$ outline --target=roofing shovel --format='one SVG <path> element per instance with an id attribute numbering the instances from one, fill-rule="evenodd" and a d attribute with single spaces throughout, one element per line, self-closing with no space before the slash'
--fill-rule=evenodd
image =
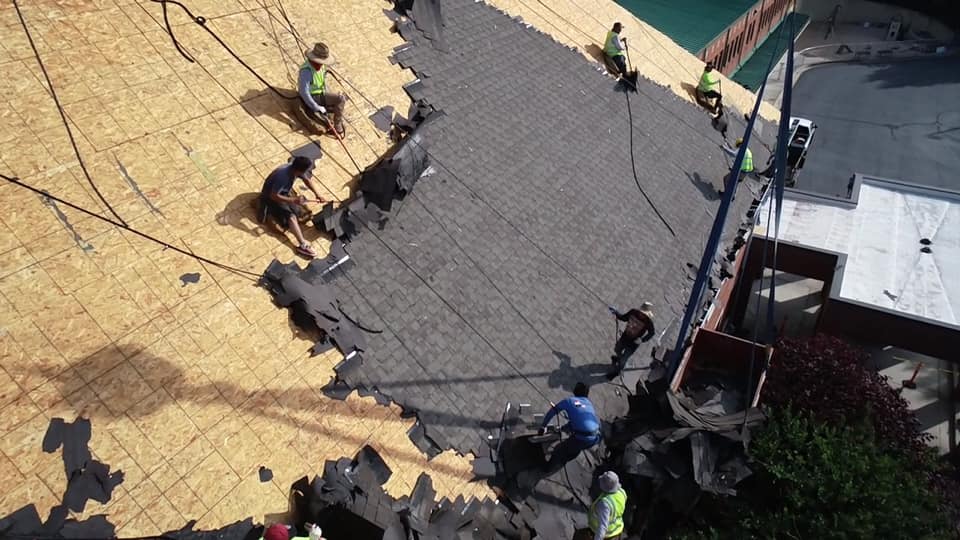
<path id="1" fill-rule="evenodd" d="M 638 75 L 636 70 L 632 68 L 632 62 L 630 58 L 629 52 L 629 48 L 626 42 L 624 40 L 624 49 L 626 53 L 627 65 L 628 68 L 627 73 L 622 74 L 622 78 L 631 85 L 634 91 L 637 91 L 637 83 Z"/>

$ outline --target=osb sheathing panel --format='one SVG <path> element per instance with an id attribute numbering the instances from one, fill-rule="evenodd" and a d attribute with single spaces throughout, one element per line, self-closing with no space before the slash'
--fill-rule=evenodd
<path id="1" fill-rule="evenodd" d="M 629 54 L 635 68 L 644 76 L 662 85 L 668 86 L 680 97 L 694 102 L 693 90 L 703 70 L 704 63 L 657 30 L 611 0 L 489 0 L 490 4 L 511 15 L 520 16 L 525 22 L 550 35 L 558 41 L 575 48 L 594 61 L 602 62 L 602 45 L 607 32 L 617 20 L 623 24 L 621 35 L 628 38 Z M 725 104 L 743 112 L 751 112 L 757 96 L 723 76 L 722 89 Z M 771 121 L 779 120 L 779 112 L 768 103 L 761 103 L 760 115 Z"/>
<path id="2" fill-rule="evenodd" d="M 108 505 L 88 504 L 86 514 L 106 513 L 122 537 L 153 535 L 198 518 L 200 527 L 217 527 L 251 515 L 259 520 L 287 509 L 286 489 L 296 477 L 320 471 L 324 460 L 353 454 L 366 443 L 380 451 L 395 473 L 386 487 L 394 494 L 409 493 L 420 471 L 428 471 L 442 495 L 486 495 L 486 485 L 470 482 L 470 459 L 447 452 L 429 462 L 405 435 L 412 421 L 400 418 L 399 410 L 351 395 L 345 402 L 328 400 L 320 391 L 340 359 L 334 352 L 313 359 L 306 354 L 312 343 L 290 326 L 287 311 L 273 307 L 269 294 L 243 277 L 205 265 L 61 205 L 54 209 L 34 194 L 2 182 L 0 234 L 0 473 L 13 487 L 0 493 L 0 515 L 32 502 L 44 517 L 66 487 L 60 455 L 42 453 L 40 442 L 50 417 L 86 415 L 93 421 L 92 451 L 100 460 L 126 472 L 125 480 Z M 290 101 L 273 94 L 175 6 L 169 8 L 175 34 L 197 63 L 190 63 L 177 53 L 162 26 L 160 6 L 145 1 L 23 1 L 26 19 L 65 110 L 83 160 L 102 194 L 129 225 L 186 250 L 258 273 L 274 258 L 292 260 L 291 240 L 254 222 L 251 203 L 266 174 L 311 138 L 293 120 Z M 87 183 L 12 5 L 0 5 L 0 171 L 104 215 L 110 215 Z M 373 106 L 348 87 L 346 146 L 362 168 L 376 159 L 389 144 L 366 117 L 384 105 L 405 113 L 410 103 L 401 86 L 414 77 L 386 59 L 400 42 L 378 0 L 284 1 L 283 6 L 305 41 L 325 40 L 338 57 L 337 70 L 372 100 Z M 190 9 L 281 92 L 291 95 L 304 48 L 289 34 L 275 1 L 188 1 Z M 315 172 L 328 198 L 347 199 L 357 169 L 334 139 L 322 138 L 324 155 Z M 274 480 L 261 484 L 256 473 L 261 464 L 274 470 Z M 182 284 L 180 275 L 199 272 L 200 283 Z M 310 238 L 322 254 L 329 243 L 313 234 Z"/>

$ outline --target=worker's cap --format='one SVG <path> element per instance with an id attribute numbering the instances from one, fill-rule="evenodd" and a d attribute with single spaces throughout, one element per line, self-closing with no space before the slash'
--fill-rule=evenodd
<path id="1" fill-rule="evenodd" d="M 736 147 L 740 147 L 743 143 L 744 142 L 742 138 L 737 138 L 735 142 Z"/>
<path id="2" fill-rule="evenodd" d="M 317 42 L 312 49 L 305 51 L 306 56 L 311 62 L 322 64 L 332 64 L 334 59 L 327 45 L 321 42 Z"/>
<path id="3" fill-rule="evenodd" d="M 598 488 L 605 493 L 612 493 L 617 492 L 620 488 L 620 483 L 618 475 L 612 471 L 607 471 L 598 478 Z"/>
<path id="4" fill-rule="evenodd" d="M 285 525 L 281 524 L 274 524 L 265 530 L 263 536 L 263 540 L 289 540 L 289 531 Z"/>
<path id="5" fill-rule="evenodd" d="M 640 306 L 639 311 L 652 320 L 654 317 L 653 307 L 654 307 L 652 303 L 648 302 L 645 302 Z"/>
<path id="6" fill-rule="evenodd" d="M 711 70 L 715 68 L 715 66 L 713 62 L 707 62 L 705 66 L 705 70 Z"/>

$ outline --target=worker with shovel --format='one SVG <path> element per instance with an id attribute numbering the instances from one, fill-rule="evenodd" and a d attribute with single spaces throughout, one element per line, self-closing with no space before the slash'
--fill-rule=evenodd
<path id="1" fill-rule="evenodd" d="M 312 49 L 305 51 L 306 61 L 301 65 L 298 78 L 298 92 L 301 99 L 301 108 L 306 117 L 313 123 L 317 124 L 322 132 L 331 130 L 330 121 L 326 116 L 329 109 L 333 116 L 332 128 L 341 139 L 344 135 L 343 114 L 347 97 L 342 94 L 328 92 L 326 77 L 328 65 L 332 64 L 333 58 L 326 44 L 317 42 Z"/>
<path id="2" fill-rule="evenodd" d="M 613 368 L 607 375 L 607 379 L 611 380 L 620 374 L 626 365 L 629 358 L 639 347 L 638 341 L 647 342 L 655 335 L 653 305 L 648 302 L 644 302 L 639 309 L 632 309 L 622 314 L 614 306 L 608 306 L 609 311 L 620 321 L 627 322 L 624 330 L 615 343 L 614 353 L 611 357 Z"/>
<path id="3" fill-rule="evenodd" d="M 626 47 L 626 38 L 621 38 L 620 33 L 622 30 L 622 23 L 616 22 L 606 36 L 604 45 L 603 52 L 606 57 L 619 71 L 619 75 L 623 76 L 627 75 L 626 55 L 625 51 Z"/>
<path id="4" fill-rule="evenodd" d="M 722 106 L 722 96 L 720 92 L 721 80 L 721 76 L 716 70 L 713 62 L 707 62 L 696 89 L 696 93 L 698 101 L 716 115 Z M 715 104 L 709 101 L 715 99 Z"/>

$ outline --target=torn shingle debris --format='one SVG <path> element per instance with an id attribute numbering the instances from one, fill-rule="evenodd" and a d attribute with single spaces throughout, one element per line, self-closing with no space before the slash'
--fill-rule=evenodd
<path id="1" fill-rule="evenodd" d="M 364 447 L 353 460 L 326 461 L 323 474 L 310 481 L 306 476 L 292 485 L 294 522 L 300 529 L 306 522 L 319 525 L 327 538 L 359 538 L 379 540 L 434 539 L 459 539 L 494 540 L 531 538 L 536 534 L 527 515 L 513 512 L 506 506 L 486 498 L 482 500 L 458 498 L 437 500 L 430 476 L 421 473 L 411 494 L 397 499 L 387 495 L 382 486 L 390 478 L 391 472 L 377 452 L 369 447 Z"/>
<path id="2" fill-rule="evenodd" d="M 359 355 L 367 348 L 365 334 L 372 330 L 364 328 L 344 312 L 336 295 L 336 289 L 324 283 L 323 277 L 331 271 L 332 267 L 300 269 L 295 263 L 283 264 L 275 260 L 265 270 L 261 282 L 274 296 L 277 306 L 290 308 L 292 318 L 297 325 L 305 330 L 318 333 L 318 338 L 312 350 L 314 355 L 327 350 L 331 344 L 337 347 L 344 356 L 344 362 L 359 361 Z M 315 260 L 310 263 L 324 264 Z M 334 260 L 333 265 L 339 264 Z"/>
<path id="3" fill-rule="evenodd" d="M 69 517 L 70 512 L 83 512 L 89 499 L 105 504 L 110 501 L 114 489 L 123 482 L 124 474 L 120 471 L 110 472 L 110 467 L 93 458 L 89 448 L 92 432 L 90 421 L 82 417 L 69 424 L 60 418 L 52 418 L 42 442 L 42 450 L 50 454 L 61 449 L 67 483 L 60 504 L 52 508 L 46 520 L 42 523 L 35 507 L 31 504 L 19 509 L 0 520 L 0 537 L 27 536 L 74 538 L 111 538 L 115 536 L 114 526 L 101 515 L 92 516 L 82 521 Z"/>

